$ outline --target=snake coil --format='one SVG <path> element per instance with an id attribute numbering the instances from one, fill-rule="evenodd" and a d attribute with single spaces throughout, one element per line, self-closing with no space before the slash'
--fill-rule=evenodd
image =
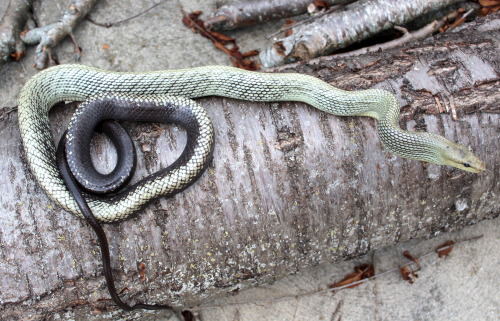
<path id="1" fill-rule="evenodd" d="M 44 70 L 30 79 L 21 91 L 18 110 L 20 131 L 27 160 L 33 174 L 48 196 L 66 210 L 87 220 L 99 236 L 108 286 L 114 301 L 123 309 L 144 308 L 169 308 L 165 306 L 138 305 L 130 307 L 119 299 L 111 276 L 106 238 L 98 222 L 116 222 L 126 219 L 157 197 L 176 194 L 191 184 L 202 173 L 210 158 L 213 144 L 213 135 L 211 123 L 202 107 L 188 99 L 214 95 L 252 101 L 270 102 L 279 101 L 302 101 L 324 112 L 342 116 L 368 116 L 378 120 L 377 128 L 382 144 L 393 153 L 399 156 L 442 165 L 447 165 L 478 174 L 486 169 L 484 163 L 464 146 L 452 142 L 439 135 L 423 132 L 408 132 L 398 127 L 399 105 L 394 95 L 382 89 L 372 89 L 351 92 L 340 90 L 314 77 L 300 74 L 276 74 L 253 72 L 222 66 L 212 66 L 178 70 L 135 73 L 111 72 L 80 65 L 61 65 Z M 91 120 L 97 119 L 113 109 L 112 118 L 156 121 L 156 117 L 148 114 L 148 107 L 158 113 L 160 101 L 179 120 L 186 120 L 193 125 L 188 131 L 188 143 L 182 156 L 171 166 L 161 173 L 149 177 L 110 198 L 70 191 L 65 183 L 75 184 L 68 175 L 79 179 L 81 168 L 90 168 L 88 150 L 79 151 L 78 157 L 66 166 L 59 155 L 60 171 L 56 162 L 56 151 L 51 134 L 48 115 L 50 108 L 60 101 L 84 101 L 93 96 L 105 102 L 106 108 L 90 107 Z M 76 129 L 68 135 L 67 150 L 80 146 L 79 139 L 86 130 Z M 107 182 L 117 188 L 123 183 Z M 96 181 L 105 181 L 107 177 L 99 177 Z M 77 164 L 79 159 L 83 162 L 83 167 Z"/>

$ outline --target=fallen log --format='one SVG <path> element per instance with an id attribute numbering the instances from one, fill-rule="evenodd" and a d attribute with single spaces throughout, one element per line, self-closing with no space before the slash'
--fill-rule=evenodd
<path id="1" fill-rule="evenodd" d="M 373 249 L 419 237 L 430 237 L 441 231 L 451 231 L 497 215 L 500 211 L 499 184 L 500 148 L 498 136 L 500 87 L 498 53 L 498 20 L 491 17 L 483 23 L 471 23 L 459 32 L 442 34 L 428 40 L 385 52 L 354 57 L 326 58 L 282 68 L 274 72 L 299 72 L 313 75 L 343 89 L 383 88 L 396 93 L 402 105 L 401 126 L 411 130 L 425 130 L 438 133 L 471 147 L 487 164 L 488 170 L 481 176 L 395 157 L 381 148 L 372 119 L 358 117 L 344 118 L 324 114 L 302 103 L 251 103 L 214 97 L 200 100 L 216 124 L 216 146 L 213 164 L 196 184 L 174 198 L 157 200 L 135 219 L 105 227 L 111 244 L 118 285 L 125 300 L 174 305 L 179 308 L 194 306 L 208 299 L 274 280 L 321 263 L 354 257 Z M 113 317 L 141 320 L 156 319 L 159 313 L 124 312 L 113 310 L 105 287 L 93 234 L 83 221 L 63 211 L 48 199 L 34 180 L 23 159 L 16 114 L 11 111 L 0 124 L 0 164 L 2 184 L 0 226 L 1 318 L 11 320 L 23 319 L 40 320 L 71 309 L 78 319 L 98 320 Z M 138 171 L 135 180 L 156 171 L 175 159 L 185 141 L 182 131 L 173 126 L 140 124 L 129 126 L 138 147 Z M 108 170 L 113 166 L 115 156 L 108 142 L 97 138 L 96 153 Z M 53 115 L 54 135 L 59 138 L 73 108 L 60 108 Z"/>
<path id="2" fill-rule="evenodd" d="M 360 42 L 397 26 L 402 26 L 417 20 L 426 21 L 423 16 L 437 10 L 442 9 L 461 2 L 461 0 L 446 0 L 438 1 L 434 0 L 402 1 L 372 0 L 362 0 L 350 4 L 341 10 L 322 16 L 311 23 L 301 25 L 293 29 L 293 33 L 275 40 L 272 46 L 260 51 L 259 58 L 264 67 L 273 67 L 292 62 L 310 59 L 331 54 L 339 50 Z M 438 17 L 446 16 L 448 11 Z"/>

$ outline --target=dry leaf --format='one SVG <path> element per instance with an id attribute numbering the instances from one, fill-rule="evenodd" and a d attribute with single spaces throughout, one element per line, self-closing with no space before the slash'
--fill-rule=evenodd
<path id="1" fill-rule="evenodd" d="M 206 29 L 204 21 L 198 18 L 201 14 L 201 11 L 196 11 L 186 15 L 183 11 L 183 16 L 182 20 L 183 24 L 189 28 L 194 32 L 198 33 L 202 36 L 211 40 L 216 48 L 227 54 L 230 58 L 234 66 L 240 68 L 248 70 L 257 70 L 258 68 L 257 64 L 253 61 L 246 59 L 257 54 L 251 54 L 257 51 L 251 51 L 247 53 L 243 54 L 239 51 L 239 48 L 236 44 L 236 40 L 221 33 Z"/>
<path id="2" fill-rule="evenodd" d="M 467 18 L 463 17 L 466 12 L 465 11 L 463 8 L 459 8 L 458 11 L 457 18 L 456 16 L 455 20 L 452 25 L 448 27 L 448 29 L 452 29 L 462 24 L 467 20 L 465 19 Z"/>
<path id="3" fill-rule="evenodd" d="M 362 265 L 355 267 L 355 272 L 351 273 L 346 276 L 340 281 L 336 283 L 332 284 L 331 284 L 327 287 L 331 288 L 335 288 L 347 285 L 370 277 L 374 275 L 374 266 L 370 264 L 362 264 Z M 353 288 L 361 284 L 360 282 L 359 284 L 355 284 L 351 286 L 345 287 L 348 288 Z"/>
<path id="4" fill-rule="evenodd" d="M 482 6 L 479 12 L 479 15 L 482 16 L 496 12 L 499 10 L 500 10 L 500 0 L 479 0 L 480 5 Z"/>
<path id="5" fill-rule="evenodd" d="M 20 61 L 24 56 L 25 55 L 25 51 L 16 51 L 16 52 L 11 54 L 10 56 L 16 61 Z"/>
<path id="6" fill-rule="evenodd" d="M 278 55 L 283 56 L 281 57 L 286 57 L 285 50 L 286 52 L 286 48 L 284 46 L 282 41 L 278 41 L 273 43 L 273 46 Z"/>
<path id="7" fill-rule="evenodd" d="M 438 254 L 439 258 L 441 258 L 445 257 L 451 252 L 453 248 L 451 245 L 455 244 L 454 243 L 453 241 L 448 241 L 443 244 L 439 246 L 436 250 L 436 251 Z"/>
<path id="8" fill-rule="evenodd" d="M 245 58 L 255 56 L 259 54 L 259 51 L 257 50 L 253 50 L 246 52 L 241 55 Z"/>
<path id="9" fill-rule="evenodd" d="M 220 42 L 225 43 L 234 43 L 235 41 L 235 39 L 225 35 L 221 33 L 219 33 L 215 31 L 209 31 L 211 35 L 215 38 Z"/>
<path id="10" fill-rule="evenodd" d="M 419 263 L 418 259 L 413 257 L 410 253 L 409 251 L 404 251 L 403 254 L 404 256 L 418 265 L 419 265 Z"/>
<path id="11" fill-rule="evenodd" d="M 145 273 L 146 269 L 146 267 L 145 263 L 141 262 L 138 265 L 139 277 L 142 282 L 144 282 L 146 279 Z"/>
<path id="12" fill-rule="evenodd" d="M 403 266 L 401 267 L 400 268 L 400 272 L 402 276 L 403 280 L 407 281 L 411 284 L 413 284 L 415 279 L 418 278 L 418 274 L 416 273 L 407 266 Z"/>
<path id="13" fill-rule="evenodd" d="M 292 19 L 288 18 L 287 18 L 285 23 L 282 27 L 282 29 L 286 29 L 284 33 L 284 37 L 288 37 L 292 35 L 293 33 L 293 29 L 289 27 L 296 23 L 296 21 Z"/>

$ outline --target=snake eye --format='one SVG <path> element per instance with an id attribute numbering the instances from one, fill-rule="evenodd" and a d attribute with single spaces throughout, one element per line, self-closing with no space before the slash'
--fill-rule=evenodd
<path id="1" fill-rule="evenodd" d="M 463 166 L 469 168 L 467 167 L 471 167 L 469 163 L 464 163 Z"/>

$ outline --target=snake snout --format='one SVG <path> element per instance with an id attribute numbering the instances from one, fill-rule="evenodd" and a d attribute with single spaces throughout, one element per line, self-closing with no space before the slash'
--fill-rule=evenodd
<path id="1" fill-rule="evenodd" d="M 486 166 L 484 162 L 471 151 L 467 147 L 448 141 L 442 153 L 442 156 L 444 160 L 444 165 L 449 165 L 460 169 L 466 171 L 474 173 L 480 173 L 486 170 Z"/>

